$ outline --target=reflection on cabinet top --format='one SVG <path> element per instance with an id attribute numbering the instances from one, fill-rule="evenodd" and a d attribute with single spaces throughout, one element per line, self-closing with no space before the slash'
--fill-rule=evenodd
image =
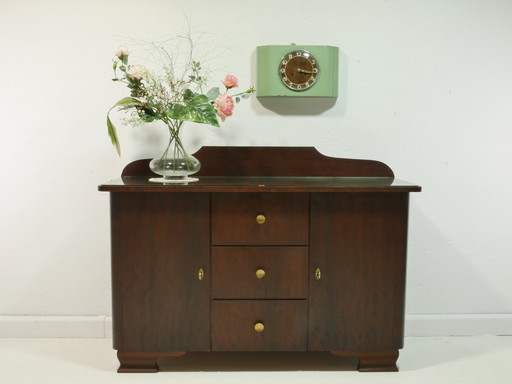
<path id="1" fill-rule="evenodd" d="M 119 192 L 418 192 L 422 190 L 420 186 L 396 179 L 392 170 L 384 163 L 372 160 L 343 159 L 324 156 L 313 147 L 203 147 L 193 155 L 200 160 L 202 168 L 196 175 L 200 181 L 187 184 L 163 184 L 149 182 L 149 178 L 154 176 L 149 168 L 149 159 L 135 161 L 125 166 L 121 178 L 98 186 L 100 191 Z"/>

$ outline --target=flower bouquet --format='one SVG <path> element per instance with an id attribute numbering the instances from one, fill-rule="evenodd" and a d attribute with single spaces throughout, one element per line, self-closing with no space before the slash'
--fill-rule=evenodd
<path id="1" fill-rule="evenodd" d="M 139 64 L 129 65 L 130 51 L 124 45 L 118 48 L 113 64 L 114 76 L 113 81 L 126 84 L 130 92 L 129 96 L 118 101 L 107 113 L 107 125 L 110 138 L 119 155 L 121 151 L 116 129 L 110 118 L 110 112 L 115 108 L 130 113 L 132 123 L 147 123 L 159 120 L 166 124 L 170 134 L 169 144 L 163 154 L 151 161 L 150 168 L 156 173 L 164 177 L 153 181 L 169 182 L 176 180 L 193 181 L 187 176 L 198 171 L 200 167 L 199 161 L 187 153 L 181 141 L 180 132 L 185 121 L 220 126 L 218 118 L 223 121 L 233 113 L 234 105 L 242 99 L 248 98 L 256 91 L 252 87 L 242 92 L 230 96 L 228 92 L 238 86 L 238 79 L 232 75 L 227 75 L 222 82 L 224 91 L 218 87 L 214 87 L 204 92 L 208 78 L 199 61 L 194 60 L 192 56 L 192 44 L 190 43 L 189 54 L 181 71 L 177 70 L 176 60 L 163 48 L 159 48 L 167 60 L 160 75 Z"/>

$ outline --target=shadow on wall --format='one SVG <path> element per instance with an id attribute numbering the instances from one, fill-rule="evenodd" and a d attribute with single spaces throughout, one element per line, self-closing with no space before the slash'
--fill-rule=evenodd
<path id="1" fill-rule="evenodd" d="M 284 97 L 259 97 L 258 100 L 263 107 L 280 115 L 319 115 L 328 110 L 334 107 L 338 99 L 336 98 L 322 98 L 300 97 L 296 98 Z"/>

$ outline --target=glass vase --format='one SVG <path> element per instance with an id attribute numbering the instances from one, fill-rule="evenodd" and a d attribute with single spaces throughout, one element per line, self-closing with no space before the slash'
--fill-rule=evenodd
<path id="1" fill-rule="evenodd" d="M 198 178 L 189 177 L 200 170 L 201 165 L 198 159 L 187 153 L 187 152 L 179 136 L 179 131 L 174 131 L 170 130 L 170 138 L 166 148 L 162 155 L 151 160 L 149 164 L 151 171 L 163 177 L 157 178 L 152 178 L 149 180 L 153 182 L 172 183 L 185 183 L 198 181 Z"/>

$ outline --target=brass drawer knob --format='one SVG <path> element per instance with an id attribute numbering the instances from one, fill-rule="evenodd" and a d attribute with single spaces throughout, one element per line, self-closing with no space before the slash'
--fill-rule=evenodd
<path id="1" fill-rule="evenodd" d="M 315 274 L 315 278 L 317 281 L 321 279 L 321 272 L 320 268 L 316 268 Z"/>
<path id="2" fill-rule="evenodd" d="M 256 272 L 256 276 L 259 280 L 260 279 L 264 278 L 266 274 L 265 270 L 261 269 L 258 269 Z"/>
<path id="3" fill-rule="evenodd" d="M 263 332 L 264 330 L 264 324 L 260 322 L 259 322 L 254 325 L 254 330 L 259 333 Z"/>
<path id="4" fill-rule="evenodd" d="M 259 214 L 258 216 L 257 214 L 256 220 L 258 224 L 262 224 L 265 223 L 266 219 L 266 218 L 263 214 Z"/>

